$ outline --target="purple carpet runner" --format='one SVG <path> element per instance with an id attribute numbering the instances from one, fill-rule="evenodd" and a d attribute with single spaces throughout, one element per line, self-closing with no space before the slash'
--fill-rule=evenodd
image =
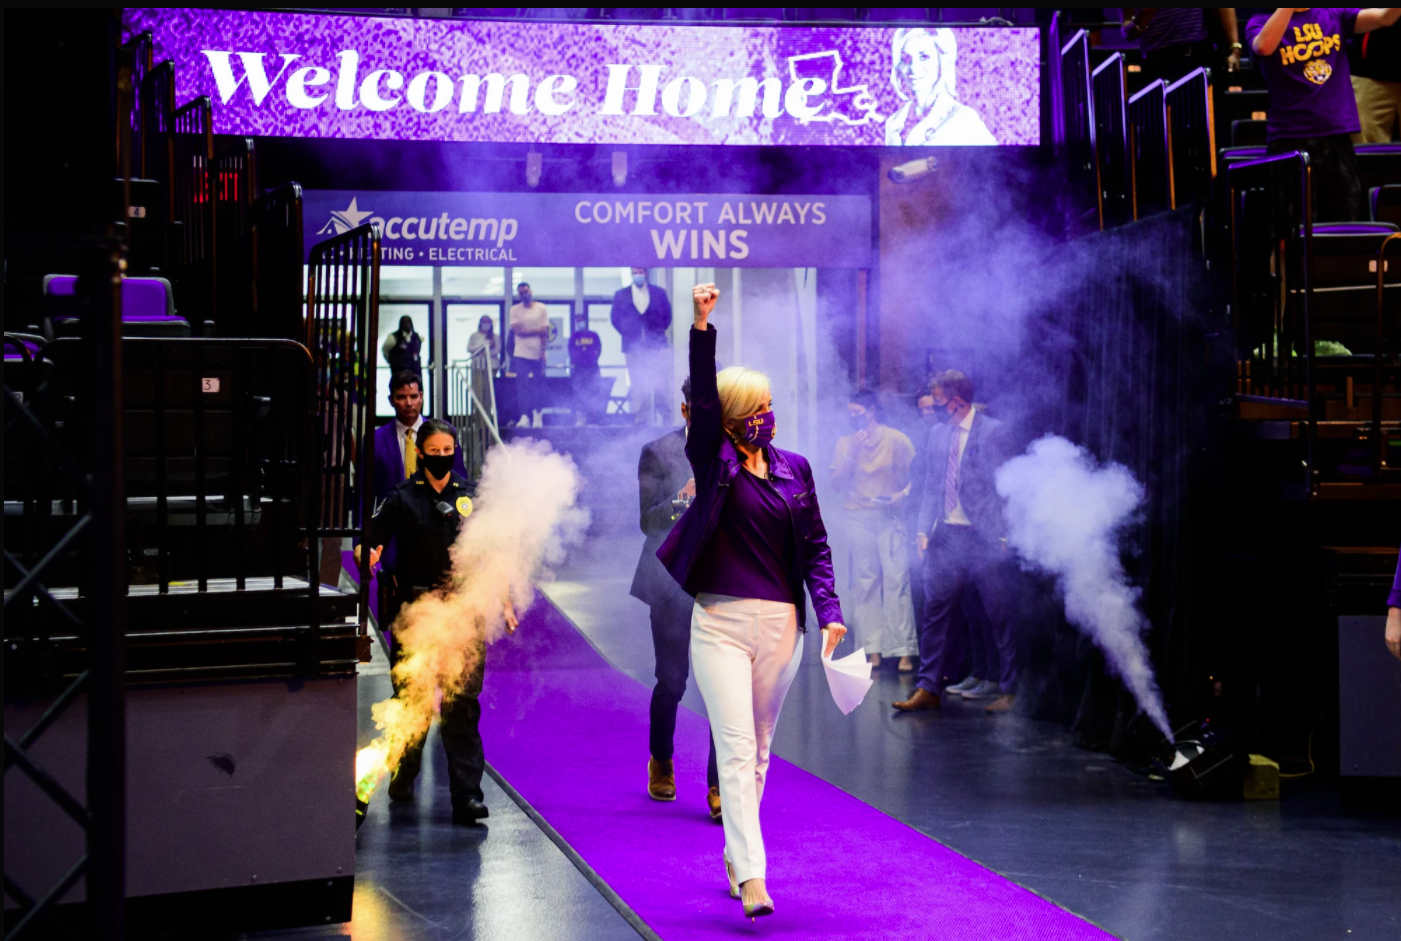
<path id="1" fill-rule="evenodd" d="M 487 760 L 648 927 L 666 941 L 744 935 L 811 939 L 939 937 L 1037 941 L 1112 938 L 1106 932 L 780 758 L 773 759 L 761 813 L 769 861 L 768 884 L 776 903 L 776 915 L 751 923 L 728 895 L 722 860 L 723 830 L 705 814 L 704 773 L 708 739 L 705 719 L 682 707 L 676 731 L 677 802 L 654 802 L 645 794 L 649 688 L 610 667 L 561 612 L 542 596 L 529 611 L 516 635 L 490 647 L 481 720 Z"/>

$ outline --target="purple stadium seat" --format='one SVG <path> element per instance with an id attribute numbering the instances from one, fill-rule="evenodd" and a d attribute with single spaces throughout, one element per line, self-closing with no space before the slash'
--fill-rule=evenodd
<path id="1" fill-rule="evenodd" d="M 140 337 L 186 337 L 190 335 L 190 324 L 176 314 L 171 286 L 168 280 L 158 277 L 124 278 L 122 288 L 123 336 Z M 75 293 L 77 277 L 72 275 L 46 275 L 44 279 L 44 294 L 52 296 L 71 296 Z M 77 326 L 75 317 L 57 317 L 55 321 L 55 332 L 59 335 L 77 335 Z"/>
<path id="2" fill-rule="evenodd" d="M 26 335 L 6 334 L 4 338 L 4 361 L 9 362 L 29 362 L 35 360 L 44 344 L 42 338 Z M 26 351 L 29 357 L 24 356 Z"/>

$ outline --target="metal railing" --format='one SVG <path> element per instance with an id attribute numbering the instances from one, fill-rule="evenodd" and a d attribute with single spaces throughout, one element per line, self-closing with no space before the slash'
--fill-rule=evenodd
<path id="1" fill-rule="evenodd" d="M 1311 164 L 1307 152 L 1295 151 L 1230 166 L 1227 171 L 1232 269 L 1231 325 L 1236 335 L 1237 360 L 1242 366 L 1240 392 L 1299 402 L 1307 409 L 1308 433 L 1307 467 L 1312 475 L 1317 427 L 1313 375 L 1315 353 L 1310 333 L 1313 233 Z M 1295 291 L 1287 283 L 1290 272 L 1297 272 L 1300 283 Z M 1297 305 L 1286 302 L 1292 292 L 1299 299 Z M 1297 179 L 1289 179 L 1297 167 Z"/>
<path id="2" fill-rule="evenodd" d="M 1176 207 L 1174 187 L 1171 134 L 1168 121 L 1163 80 L 1155 80 L 1129 98 L 1128 107 L 1131 134 L 1130 138 L 1134 169 L 1136 219 Z"/>
<path id="3" fill-rule="evenodd" d="M 1130 148 L 1129 124 L 1126 107 L 1127 89 L 1124 57 L 1116 51 L 1092 72 L 1093 117 L 1096 125 L 1095 142 L 1096 175 L 1098 180 L 1100 229 L 1128 223 L 1136 218 L 1136 205 L 1134 201 L 1134 165 Z"/>
<path id="4" fill-rule="evenodd" d="M 121 48 L 120 68 L 126 72 L 124 79 L 132 94 L 123 96 L 122 108 L 118 118 L 117 162 L 116 169 L 119 179 L 141 172 L 141 165 L 143 117 L 140 102 L 140 93 L 145 77 L 153 68 L 153 35 L 148 31 L 132 36 Z"/>
<path id="5" fill-rule="evenodd" d="M 256 257 L 253 244 L 254 198 L 258 190 L 254 140 L 243 136 L 215 136 L 214 141 L 214 172 L 212 181 L 218 231 L 214 242 L 218 248 L 219 334 L 223 336 L 260 336 L 252 326 L 256 292 Z M 302 257 L 299 251 L 294 261 L 300 262 Z"/>
<path id="6" fill-rule="evenodd" d="M 252 244 L 255 293 L 252 326 L 255 336 L 305 340 L 303 263 L 302 188 L 293 181 L 257 198 L 252 208 L 253 222 Z"/>
<path id="7" fill-rule="evenodd" d="M 373 421 L 376 381 L 381 234 L 378 225 L 368 223 L 313 246 L 309 263 L 307 297 L 307 344 L 313 358 L 316 426 L 319 458 L 312 480 L 312 512 L 316 527 L 309 535 L 312 573 L 330 574 L 331 566 L 322 564 L 320 553 L 328 549 L 336 552 L 334 571 L 340 571 L 339 544 L 344 537 L 360 538 L 373 513 L 374 448 Z M 370 575 L 368 551 L 359 561 L 359 636 L 367 637 Z M 318 588 L 313 578 L 313 600 Z"/>
<path id="8" fill-rule="evenodd" d="M 1059 51 L 1054 67 L 1059 67 L 1065 150 L 1065 165 L 1069 181 L 1068 189 L 1069 201 L 1067 208 L 1073 235 L 1096 228 L 1102 228 L 1102 217 L 1099 207 L 1100 179 L 1096 159 L 1096 126 L 1091 71 L 1089 36 L 1084 29 L 1077 31 Z"/>
<path id="9" fill-rule="evenodd" d="M 496 406 L 494 377 L 488 350 L 477 350 L 466 363 L 453 363 L 448 366 L 448 418 L 458 430 L 461 446 L 464 451 L 464 463 L 470 477 L 478 478 L 488 450 L 495 443 L 501 443 Z"/>
<path id="10" fill-rule="evenodd" d="M 170 173 L 169 136 L 173 131 L 173 117 L 175 110 L 175 79 L 173 62 L 166 60 L 154 66 L 142 77 L 139 89 L 140 136 L 139 147 L 133 150 L 134 155 L 139 155 L 140 174 L 142 178 L 168 182 Z"/>
<path id="11" fill-rule="evenodd" d="M 1390 249 L 1401 248 L 1401 233 L 1393 233 L 1385 238 L 1377 250 L 1376 267 L 1377 281 L 1374 366 L 1369 436 L 1372 446 L 1372 478 L 1381 481 L 1385 475 L 1393 479 L 1401 469 L 1387 467 L 1387 441 L 1383 434 L 1382 419 L 1383 419 L 1385 360 L 1389 359 L 1394 370 L 1400 357 L 1396 348 L 1397 338 L 1401 336 L 1401 317 L 1392 322 L 1389 333 L 1385 319 L 1385 282 L 1388 264 L 1387 256 Z M 1385 340 L 1392 339 L 1392 349 L 1387 357 Z"/>
<path id="12" fill-rule="evenodd" d="M 172 132 L 169 136 L 170 176 L 167 186 L 173 247 L 172 262 L 181 292 L 182 312 L 197 330 L 201 320 L 218 321 L 218 207 L 214 166 L 214 140 L 212 124 L 212 103 L 208 97 L 199 97 L 176 109 L 172 119 Z"/>
<path id="13" fill-rule="evenodd" d="M 1216 172 L 1216 158 L 1213 95 L 1210 71 L 1200 67 L 1164 89 L 1168 124 L 1170 178 L 1173 182 L 1174 207 L 1198 201 L 1204 204 L 1211 200 Z"/>

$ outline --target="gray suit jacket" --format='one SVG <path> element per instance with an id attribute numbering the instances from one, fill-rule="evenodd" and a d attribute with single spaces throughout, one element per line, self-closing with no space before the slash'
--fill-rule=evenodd
<path id="1" fill-rule="evenodd" d="M 1007 428 L 1004 423 L 976 411 L 958 472 L 958 489 L 960 502 L 975 531 L 989 540 L 1004 536 L 1005 528 L 1002 512 L 1002 501 L 995 490 L 994 473 L 1010 456 Z M 926 450 L 926 474 L 919 512 L 919 532 L 928 535 L 942 517 L 944 509 L 944 488 L 952 426 L 944 422 L 931 430 Z"/>
<path id="2" fill-rule="evenodd" d="M 683 428 L 648 443 L 642 450 L 638 468 L 640 527 L 646 536 L 629 594 L 651 606 L 668 602 L 689 606 L 692 601 L 670 575 L 657 557 L 657 550 L 674 525 L 672 499 L 693 475 L 685 450 L 686 436 Z"/>

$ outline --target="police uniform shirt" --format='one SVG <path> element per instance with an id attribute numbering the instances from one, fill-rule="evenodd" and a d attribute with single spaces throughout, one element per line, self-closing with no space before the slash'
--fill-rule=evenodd
<path id="1" fill-rule="evenodd" d="M 414 475 L 398 484 L 376 512 L 371 522 L 370 544 L 374 546 L 388 545 L 392 539 L 396 544 L 395 578 L 402 593 L 436 587 L 451 570 L 449 551 L 458 534 L 460 524 L 472 513 L 475 484 L 454 472 L 440 493 L 427 480 L 424 469 L 420 468 Z"/>

